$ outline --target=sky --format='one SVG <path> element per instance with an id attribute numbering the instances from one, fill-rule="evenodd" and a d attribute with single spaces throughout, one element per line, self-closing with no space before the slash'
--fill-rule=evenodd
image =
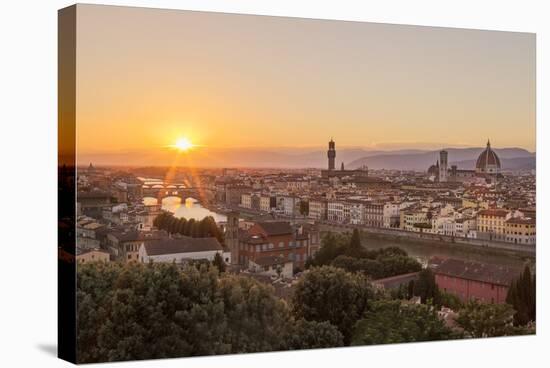
<path id="1" fill-rule="evenodd" d="M 451 147 L 482 147 L 489 137 L 493 147 L 519 147 L 535 152 L 535 34 L 321 20 L 108 6 L 77 5 L 77 155 L 101 154 L 106 157 L 111 154 L 153 155 L 157 152 L 169 150 L 179 138 L 185 137 L 200 149 L 289 148 L 324 147 L 332 136 L 339 147 L 387 149 Z"/>

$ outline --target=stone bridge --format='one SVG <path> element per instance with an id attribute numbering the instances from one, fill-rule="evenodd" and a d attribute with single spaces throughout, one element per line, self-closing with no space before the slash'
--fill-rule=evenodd
<path id="1" fill-rule="evenodd" d="M 200 188 L 189 188 L 184 185 L 171 184 L 171 185 L 159 184 L 153 185 L 142 185 L 142 196 L 155 198 L 159 201 L 168 197 L 179 197 L 183 201 L 190 197 L 194 198 L 202 202 L 208 202 L 213 198 L 213 194 L 208 190 Z"/>

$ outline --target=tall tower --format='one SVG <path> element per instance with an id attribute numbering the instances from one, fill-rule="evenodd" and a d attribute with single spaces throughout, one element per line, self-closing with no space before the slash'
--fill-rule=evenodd
<path id="1" fill-rule="evenodd" d="M 443 150 L 441 152 L 440 150 L 439 169 L 439 182 L 446 182 L 447 180 L 447 174 L 448 160 L 447 162 L 448 155 L 447 151 Z"/>
<path id="2" fill-rule="evenodd" d="M 227 214 L 227 224 L 225 234 L 225 245 L 229 248 L 231 255 L 231 264 L 236 265 L 240 263 L 239 256 L 239 242 L 238 238 L 239 218 L 239 212 L 235 211 L 232 211 Z"/>
<path id="3" fill-rule="evenodd" d="M 335 147 L 335 143 L 331 137 L 331 139 L 329 143 L 329 148 L 327 152 L 328 160 L 328 170 L 334 170 L 335 168 L 335 160 L 336 154 Z"/>

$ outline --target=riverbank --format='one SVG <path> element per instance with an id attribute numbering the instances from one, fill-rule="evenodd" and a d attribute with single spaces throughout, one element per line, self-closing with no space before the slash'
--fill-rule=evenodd
<path id="1" fill-rule="evenodd" d="M 510 267 L 523 267 L 526 263 L 534 267 L 536 262 L 535 253 L 531 252 L 523 252 L 515 250 L 481 246 L 456 242 L 449 242 L 426 238 L 417 238 L 379 233 L 362 229 L 361 230 L 362 245 L 368 249 L 375 249 L 395 246 L 403 249 L 410 255 L 417 258 L 425 263 L 432 257 L 436 256 L 461 259 L 465 260 L 498 264 Z M 321 231 L 326 232 L 330 231 L 340 233 L 350 232 L 353 229 L 340 227 L 321 225 Z"/>
<path id="2" fill-rule="evenodd" d="M 405 231 L 398 229 L 376 228 L 371 228 L 362 226 L 344 225 L 337 225 L 324 222 L 320 224 L 322 231 L 344 232 L 349 232 L 356 228 L 365 233 L 394 241 L 420 241 L 423 243 L 429 242 L 435 245 L 448 246 L 453 246 L 470 247 L 473 249 L 480 249 L 493 250 L 499 252 L 506 252 L 519 253 L 535 257 L 536 251 L 536 245 L 520 245 L 516 244 L 492 241 L 479 239 L 461 238 L 435 234 Z"/>

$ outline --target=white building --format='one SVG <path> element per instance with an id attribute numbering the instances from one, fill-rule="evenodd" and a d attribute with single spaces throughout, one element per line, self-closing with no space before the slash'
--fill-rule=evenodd
<path id="1" fill-rule="evenodd" d="M 327 202 L 325 199 L 319 198 L 317 199 L 311 199 L 309 202 L 309 213 L 308 217 L 311 219 L 318 220 L 326 220 L 327 218 Z"/>
<path id="2" fill-rule="evenodd" d="M 246 193 L 241 195 L 241 207 L 251 209 L 252 207 L 252 196 L 250 193 Z"/>
<path id="3" fill-rule="evenodd" d="M 272 197 L 266 195 L 262 195 L 261 197 L 260 195 L 260 210 L 264 212 L 271 212 L 272 210 Z"/>
<path id="4" fill-rule="evenodd" d="M 400 216 L 400 203 L 385 203 L 383 210 L 383 227 L 388 228 L 399 228 Z"/>
<path id="5" fill-rule="evenodd" d="M 156 262 L 168 262 L 183 263 L 190 260 L 205 260 L 212 261 L 217 253 L 221 255 L 226 264 L 230 264 L 231 260 L 230 252 L 225 252 L 216 238 L 199 238 L 183 237 L 174 239 L 162 239 L 157 241 L 153 241 L 142 244 L 139 249 L 139 261 L 143 263 L 147 263 L 151 261 Z"/>
<path id="6" fill-rule="evenodd" d="M 290 216 L 294 216 L 298 214 L 299 214 L 299 206 L 300 200 L 297 196 L 283 196 L 282 199 L 282 204 L 283 208 L 282 208 L 285 215 Z"/>
<path id="7" fill-rule="evenodd" d="M 344 222 L 350 224 L 359 225 L 363 224 L 364 216 L 364 207 L 362 202 L 357 200 L 348 200 L 343 202 L 343 214 Z"/>
<path id="8" fill-rule="evenodd" d="M 329 200 L 327 204 L 327 216 L 328 220 L 334 222 L 343 223 L 345 219 L 344 214 L 344 205 L 343 201 L 335 200 Z"/>
<path id="9" fill-rule="evenodd" d="M 280 277 L 285 278 L 293 278 L 293 261 L 285 259 L 284 257 L 276 256 L 264 256 L 266 257 L 257 258 L 253 260 L 249 260 L 248 265 L 249 271 L 263 275 Z"/>

